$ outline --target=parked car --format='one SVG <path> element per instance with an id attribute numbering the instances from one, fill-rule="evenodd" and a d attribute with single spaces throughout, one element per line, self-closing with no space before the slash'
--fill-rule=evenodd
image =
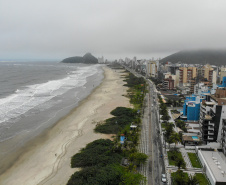
<path id="1" fill-rule="evenodd" d="M 166 183 L 167 182 L 166 175 L 164 174 L 162 174 L 162 182 Z"/>

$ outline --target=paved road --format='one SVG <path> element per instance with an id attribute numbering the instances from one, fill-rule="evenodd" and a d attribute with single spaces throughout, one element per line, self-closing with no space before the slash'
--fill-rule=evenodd
<path id="1" fill-rule="evenodd" d="M 149 168 L 149 179 L 148 184 L 156 185 L 163 184 L 161 181 L 161 174 L 165 173 L 164 163 L 162 149 L 163 149 L 162 146 L 160 135 L 159 120 L 159 115 L 157 98 L 157 94 L 155 86 L 148 80 L 150 89 L 149 91 L 150 97 L 150 102 L 151 106 L 150 113 L 151 114 L 150 127 L 149 131 L 151 135 L 151 143 L 150 141 L 151 147 L 151 160 L 152 158 Z"/>
<path id="2" fill-rule="evenodd" d="M 149 157 L 146 165 L 142 165 L 140 168 L 140 173 L 147 177 L 147 183 L 145 184 L 154 185 L 159 185 L 163 184 L 161 181 L 161 174 L 165 172 L 164 163 L 162 151 L 162 145 L 160 135 L 159 123 L 158 118 L 159 120 L 159 115 L 157 97 L 157 91 L 155 85 L 149 80 L 147 80 L 147 81 L 149 85 L 149 93 L 146 94 L 144 102 L 144 112 L 142 122 L 142 124 L 140 142 L 138 147 L 139 151 L 148 155 Z M 143 77 L 139 74 L 138 74 L 132 70 L 125 66 L 124 66 L 126 69 L 138 77 Z M 144 182 L 140 183 L 144 185 Z"/>

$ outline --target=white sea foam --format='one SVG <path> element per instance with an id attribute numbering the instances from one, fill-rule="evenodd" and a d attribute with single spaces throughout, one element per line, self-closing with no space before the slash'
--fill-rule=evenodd
<path id="1" fill-rule="evenodd" d="M 41 105 L 55 97 L 61 95 L 65 93 L 69 90 L 73 88 L 84 86 L 88 80 L 86 78 L 93 75 L 97 72 L 97 66 L 86 66 L 84 67 L 78 67 L 76 71 L 72 71 L 72 72 L 66 75 L 68 76 L 62 79 L 49 81 L 45 83 L 32 85 L 25 87 L 21 89 L 17 89 L 14 94 L 10 95 L 7 97 L 0 99 L 0 125 L 3 124 L 11 119 L 16 118 L 20 116 L 35 107 Z"/>

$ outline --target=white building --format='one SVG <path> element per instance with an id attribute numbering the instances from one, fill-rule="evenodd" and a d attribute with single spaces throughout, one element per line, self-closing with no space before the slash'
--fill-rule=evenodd
<path id="1" fill-rule="evenodd" d="M 226 159 L 224 155 L 222 155 L 222 152 L 218 152 L 217 149 L 210 151 L 203 149 L 197 147 L 197 153 L 201 163 L 202 164 L 204 173 L 205 173 L 209 180 L 211 184 L 212 185 L 221 185 L 226 184 Z"/>
<path id="2" fill-rule="evenodd" d="M 199 83 L 195 85 L 194 88 L 194 94 L 196 95 L 200 95 L 204 93 L 208 93 L 209 89 L 207 85 L 206 87 L 204 83 Z"/>
<path id="3" fill-rule="evenodd" d="M 105 63 L 103 55 L 101 58 L 98 58 L 98 63 L 102 63 L 101 64 Z"/>

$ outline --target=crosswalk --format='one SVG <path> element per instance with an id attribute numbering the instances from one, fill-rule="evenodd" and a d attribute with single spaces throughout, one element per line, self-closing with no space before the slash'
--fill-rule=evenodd
<path id="1" fill-rule="evenodd" d="M 185 172 L 200 173 L 202 173 L 203 172 L 201 168 L 187 168 L 186 166 L 186 169 L 181 169 Z M 178 170 L 178 167 L 174 166 L 167 166 L 167 169 L 168 171 L 171 170 L 171 172 L 174 172 Z"/>

